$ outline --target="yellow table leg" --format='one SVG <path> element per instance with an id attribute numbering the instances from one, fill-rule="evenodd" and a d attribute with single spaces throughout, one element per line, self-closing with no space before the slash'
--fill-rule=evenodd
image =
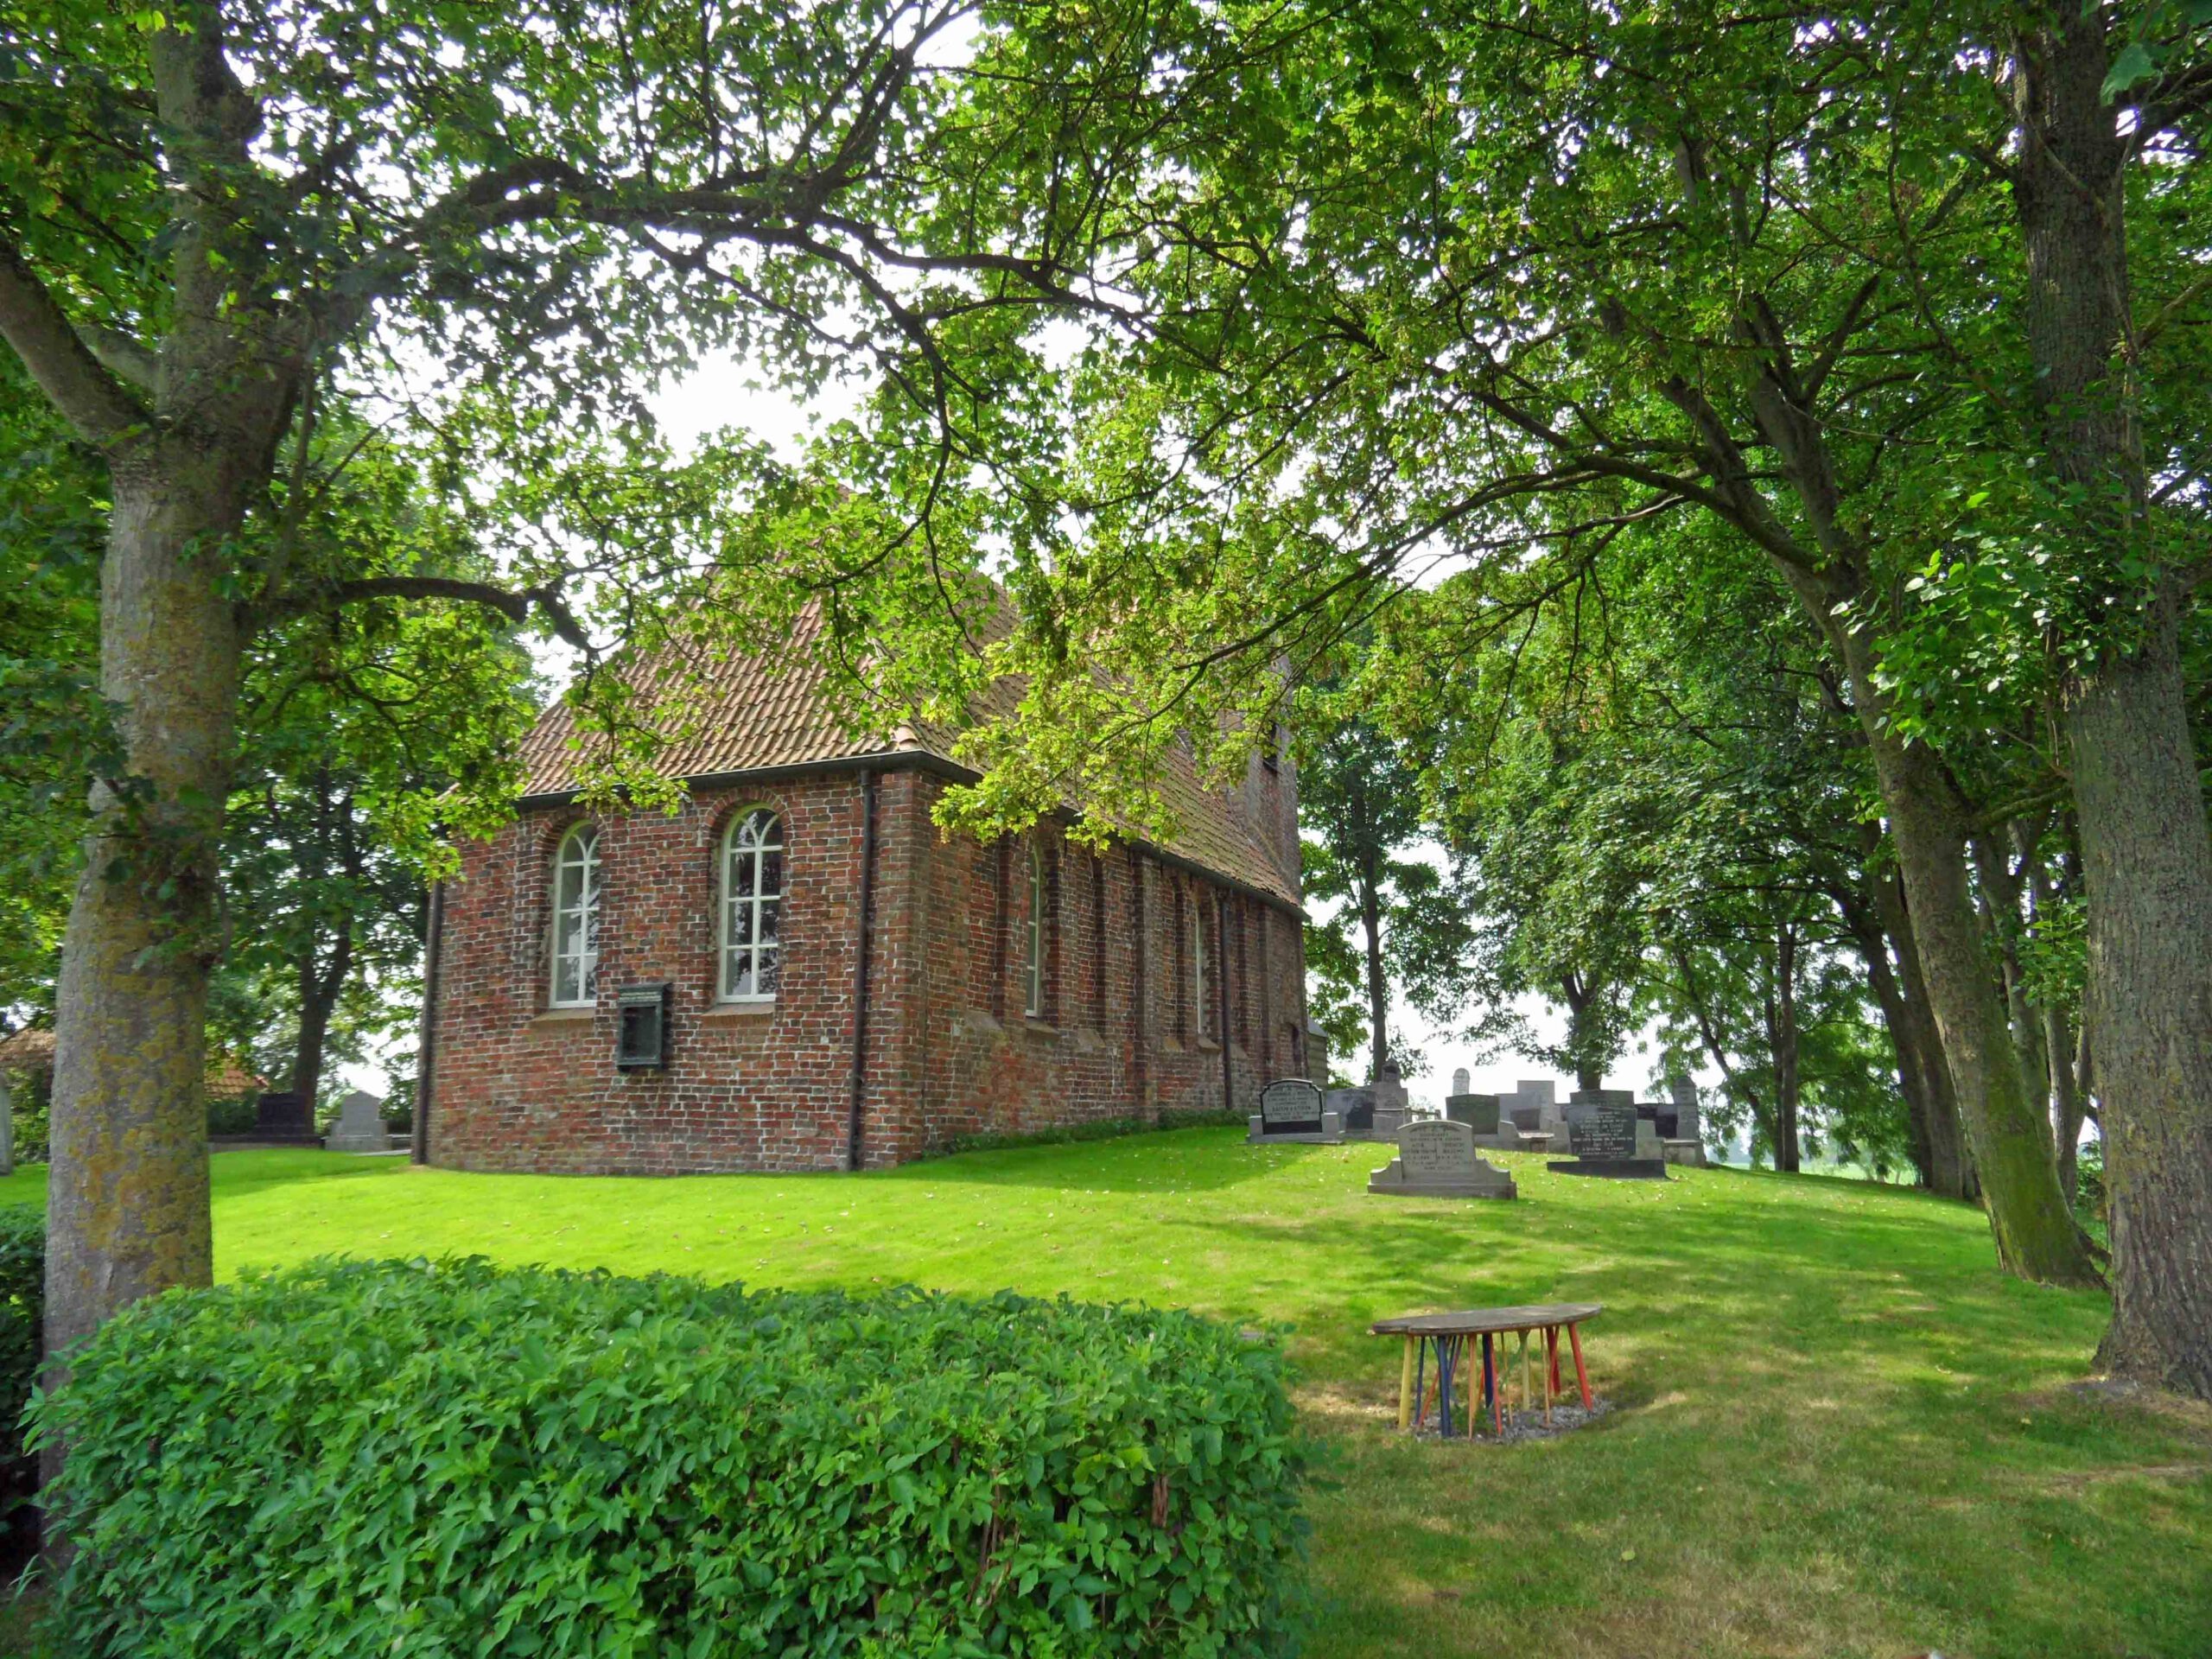
<path id="1" fill-rule="evenodd" d="M 1418 1338 L 1411 1334 L 1404 1338 L 1398 1402 L 1398 1427 L 1401 1431 L 1409 1429 L 1412 1421 L 1413 1404 L 1411 1395 Z"/>

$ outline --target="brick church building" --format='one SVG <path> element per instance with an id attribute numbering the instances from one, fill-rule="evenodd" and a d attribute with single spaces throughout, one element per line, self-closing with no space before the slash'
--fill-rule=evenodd
<path id="1" fill-rule="evenodd" d="M 463 845 L 461 868 L 433 904 L 417 1154 L 453 1168 L 582 1173 L 821 1170 L 897 1164 L 959 1137 L 1252 1104 L 1262 1083 L 1307 1069 L 1295 779 L 1289 759 L 1255 759 L 1238 787 L 1208 791 L 1184 761 L 1164 785 L 1179 827 L 1166 843 L 1123 842 L 1103 857 L 1066 840 L 1055 823 L 986 844 L 940 834 L 930 814 L 943 789 L 973 774 L 911 734 L 878 740 L 841 729 L 816 677 L 738 658 L 715 667 L 696 734 L 671 746 L 661 763 L 690 787 L 681 811 L 592 815 L 575 801 L 571 716 L 558 704 L 542 718 L 526 745 L 527 784 L 517 820 L 493 839 Z"/>

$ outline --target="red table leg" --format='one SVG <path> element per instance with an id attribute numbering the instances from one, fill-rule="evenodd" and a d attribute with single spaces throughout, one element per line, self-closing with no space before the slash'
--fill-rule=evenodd
<path id="1" fill-rule="evenodd" d="M 1570 1323 L 1567 1327 L 1574 1366 L 1585 1411 L 1594 1411 L 1594 1402 L 1586 1374 L 1580 1343 L 1579 1325 Z"/>
<path id="2" fill-rule="evenodd" d="M 1560 1373 L 1557 1326 L 1550 1326 L 1544 1330 L 1549 1370 L 1549 1392 L 1555 1396 L 1563 1393 Z"/>

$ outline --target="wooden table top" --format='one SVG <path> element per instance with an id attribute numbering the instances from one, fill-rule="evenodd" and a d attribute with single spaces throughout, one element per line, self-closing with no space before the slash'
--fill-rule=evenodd
<path id="1" fill-rule="evenodd" d="M 1580 1323 L 1601 1314 L 1602 1304 L 1558 1304 L 1517 1306 L 1395 1318 L 1378 1321 L 1370 1325 L 1370 1334 L 1430 1336 L 1515 1332 Z"/>

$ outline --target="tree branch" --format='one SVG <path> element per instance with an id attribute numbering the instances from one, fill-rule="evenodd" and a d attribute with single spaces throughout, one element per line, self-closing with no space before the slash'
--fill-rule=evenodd
<path id="1" fill-rule="evenodd" d="M 549 582 L 518 590 L 472 580 L 425 575 L 362 578 L 340 582 L 277 607 L 275 614 L 316 609 L 315 600 L 322 597 L 340 605 L 375 598 L 443 599 L 483 606 L 496 611 L 520 626 L 527 622 L 534 607 L 561 639 L 589 656 L 597 657 L 598 650 L 556 587 Z"/>
<path id="2" fill-rule="evenodd" d="M 100 365 L 137 391 L 150 395 L 156 391 L 159 362 L 156 354 L 128 334 L 95 323 L 79 322 L 73 324 L 73 333 Z"/>
<path id="3" fill-rule="evenodd" d="M 24 260 L 12 239 L 0 238 L 0 331 L 51 403 L 87 442 L 109 449 L 150 424 L 151 416 L 93 353 Z"/>

